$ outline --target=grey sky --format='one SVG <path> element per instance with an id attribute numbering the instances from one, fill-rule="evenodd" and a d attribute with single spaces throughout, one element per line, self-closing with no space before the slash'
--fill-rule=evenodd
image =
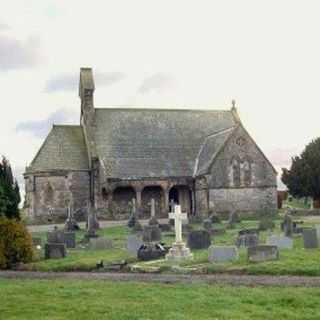
<path id="1" fill-rule="evenodd" d="M 320 22 L 318 15 L 320 7 L 319 1 L 275 0 L 192 1 L 174 0 L 152 1 L 148 0 L 126 1 L 122 0 L 90 1 L 71 0 L 67 1 L 37 0 L 22 1 L 12 0 L 5 3 L 5 10 L 0 11 L 0 77 L 2 112 L 0 122 L 0 149 L 16 167 L 23 167 L 30 162 L 43 141 L 42 135 L 50 126 L 49 122 L 60 120 L 51 117 L 62 108 L 77 119 L 80 107 L 77 88 L 79 68 L 91 66 L 96 72 L 96 85 L 95 102 L 97 106 L 132 105 L 154 107 L 184 107 L 226 109 L 231 108 L 231 100 L 235 98 L 242 122 L 279 171 L 282 165 L 289 165 L 291 156 L 301 151 L 304 145 L 319 135 L 319 100 L 320 48 L 318 37 Z"/>

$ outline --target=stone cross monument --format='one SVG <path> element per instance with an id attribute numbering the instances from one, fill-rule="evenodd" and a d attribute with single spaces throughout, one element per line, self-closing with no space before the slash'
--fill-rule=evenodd
<path id="1" fill-rule="evenodd" d="M 189 248 L 188 249 L 182 239 L 182 221 L 187 219 L 187 214 L 185 213 L 181 213 L 181 206 L 179 205 L 175 205 L 174 210 L 174 212 L 170 212 L 169 215 L 169 219 L 174 219 L 175 225 L 175 233 L 176 239 L 175 243 L 173 243 L 172 247 L 169 251 L 169 252 L 166 256 L 166 260 L 176 261 L 178 262 L 182 260 L 188 259 L 192 259 L 193 256 Z"/>

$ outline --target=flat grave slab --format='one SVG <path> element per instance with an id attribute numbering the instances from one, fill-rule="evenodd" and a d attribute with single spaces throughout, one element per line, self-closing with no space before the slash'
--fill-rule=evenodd
<path id="1" fill-rule="evenodd" d="M 208 254 L 209 262 L 224 262 L 235 261 L 239 259 L 239 255 L 238 250 L 236 246 L 217 246 L 211 245 L 208 250 Z"/>
<path id="2" fill-rule="evenodd" d="M 272 245 L 276 246 L 280 249 L 292 249 L 293 247 L 293 239 L 290 238 L 285 236 L 276 235 L 272 235 L 266 239 L 268 240 L 266 241 L 267 245 Z"/>

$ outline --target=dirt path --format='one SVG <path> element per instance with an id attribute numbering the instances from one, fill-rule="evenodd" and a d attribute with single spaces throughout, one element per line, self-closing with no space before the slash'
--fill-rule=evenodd
<path id="1" fill-rule="evenodd" d="M 58 279 L 79 280 L 121 281 L 124 282 L 126 281 L 156 283 L 179 283 L 190 284 L 195 283 L 215 285 L 249 286 L 274 286 L 307 287 L 320 287 L 320 277 L 281 276 L 259 276 L 237 275 L 218 274 L 214 275 L 182 275 L 164 274 L 130 273 L 111 273 L 67 272 L 56 273 L 54 272 L 32 272 L 10 271 L 0 271 L 0 278 L 11 279 L 43 279 L 54 280 Z"/>

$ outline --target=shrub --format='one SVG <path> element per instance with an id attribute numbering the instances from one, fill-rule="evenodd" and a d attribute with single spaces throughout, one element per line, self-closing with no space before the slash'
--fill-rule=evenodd
<path id="1" fill-rule="evenodd" d="M 14 264 L 22 262 L 26 263 L 31 261 L 33 256 L 32 241 L 31 235 L 23 224 L 14 219 L 0 218 L 0 269 L 7 269 L 11 268 Z"/>

